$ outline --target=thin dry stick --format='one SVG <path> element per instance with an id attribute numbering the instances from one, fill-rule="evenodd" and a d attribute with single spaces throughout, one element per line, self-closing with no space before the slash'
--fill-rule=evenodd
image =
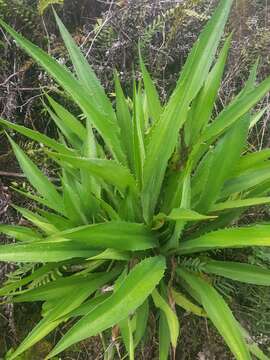
<path id="1" fill-rule="evenodd" d="M 27 178 L 25 174 L 21 173 L 14 172 L 0 171 L 0 176 L 10 177 Z M 48 178 L 50 181 L 57 182 L 60 180 L 57 178 L 51 177 Z"/>

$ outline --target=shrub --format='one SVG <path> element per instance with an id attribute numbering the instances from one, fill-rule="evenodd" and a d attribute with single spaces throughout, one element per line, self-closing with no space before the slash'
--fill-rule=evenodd
<path id="1" fill-rule="evenodd" d="M 20 165 L 36 192 L 24 194 L 38 203 L 36 213 L 16 206 L 22 216 L 32 223 L 32 227 L 1 225 L 1 232 L 16 238 L 17 243 L 0 247 L 0 260 L 34 264 L 33 270 L 17 281 L 5 285 L 0 291 L 0 295 L 7 296 L 14 302 L 31 302 L 42 301 L 42 319 L 8 359 L 13 359 L 47 335 L 61 323 L 71 320 L 76 321 L 45 359 L 50 359 L 72 345 L 84 339 L 113 329 L 113 334 L 120 334 L 130 359 L 134 359 L 134 351 L 146 333 L 148 315 L 153 313 L 159 325 L 159 359 L 167 359 L 170 349 L 175 352 L 179 334 L 179 324 L 175 306 L 211 320 L 237 359 L 251 359 L 251 352 L 261 359 L 266 358 L 255 343 L 251 343 L 246 332 L 236 320 L 224 299 L 215 288 L 212 280 L 214 274 L 238 281 L 266 286 L 270 284 L 270 270 L 254 265 L 232 261 L 216 252 L 220 249 L 270 245 L 270 225 L 261 223 L 239 227 L 231 225 L 248 206 L 270 203 L 269 149 L 249 154 L 246 141 L 249 130 L 263 113 L 251 114 L 251 108 L 270 90 L 270 78 L 255 86 L 257 63 L 253 68 L 245 87 L 214 120 L 211 116 L 225 65 L 231 37 L 227 38 L 213 66 L 215 56 L 231 6 L 231 0 L 221 2 L 191 51 L 172 96 L 165 105 L 161 104 L 153 82 L 141 58 L 142 83 L 134 84 L 133 101 L 126 100 L 118 78 L 115 73 L 116 105 L 114 109 L 88 63 L 82 55 L 57 15 L 56 20 L 75 69 L 75 75 L 1 21 L 3 27 L 59 84 L 82 110 L 84 118 L 78 119 L 48 95 L 44 106 L 59 129 L 59 141 L 32 130 L 1 119 L 1 124 L 43 144 L 49 156 L 59 165 L 59 183 L 55 184 L 43 174 L 11 138 L 10 142 Z M 49 282 L 40 281 L 47 276 Z"/>

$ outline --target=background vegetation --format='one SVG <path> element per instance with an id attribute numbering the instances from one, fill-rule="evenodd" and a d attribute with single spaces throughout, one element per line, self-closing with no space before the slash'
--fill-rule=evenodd
<path id="1" fill-rule="evenodd" d="M 133 73 L 139 78 L 137 63 L 137 47 L 139 39 L 144 59 L 157 83 L 162 98 L 166 99 L 170 93 L 189 50 L 216 3 L 210 0 L 160 1 L 148 0 L 128 1 L 66 0 L 63 5 L 55 6 L 65 24 L 83 50 L 102 82 L 113 98 L 112 74 L 114 68 L 118 69 L 127 91 L 131 90 Z M 8 120 L 51 133 L 55 130 L 46 115 L 42 111 L 40 100 L 41 88 L 56 94 L 60 91 L 35 63 L 17 48 L 12 40 L 0 32 L 0 115 Z M 235 30 L 229 64 L 219 96 L 217 106 L 227 103 L 242 86 L 251 64 L 260 56 L 260 69 L 259 78 L 264 78 L 270 71 L 270 13 L 267 0 L 237 0 L 226 33 Z M 30 0 L 0 0 L 0 15 L 17 30 L 46 50 L 60 61 L 70 65 L 54 22 L 50 9 L 46 9 L 41 16 L 38 2 Z M 269 338 L 270 326 L 269 322 L 270 302 L 270 291 L 262 288 L 241 285 L 236 288 L 229 281 L 224 282 L 217 278 L 217 284 L 223 291 L 237 312 L 239 320 L 252 330 L 266 347 L 270 346 Z M 231 359 L 225 349 L 209 324 L 204 320 L 198 320 L 186 315 L 182 323 L 183 345 L 179 355 L 179 359 Z M 23 184 L 24 180 L 19 171 L 4 137 L 0 134 L 1 147 L 0 152 L 0 221 L 8 223 L 18 223 L 22 221 L 9 207 L 10 200 L 16 196 L 8 187 L 12 185 Z M 38 309 L 21 306 L 15 309 L 11 305 L 2 308 L 1 325 L 0 352 L 18 343 L 18 339 L 23 337 L 36 318 L 32 316 Z M 270 112 L 268 111 L 250 136 L 250 146 L 256 150 L 270 145 L 269 128 L 268 121 Z M 39 159 L 45 170 L 53 176 L 53 169 L 49 161 L 35 145 L 20 142 L 32 158 Z M 95 342 L 86 343 L 79 351 L 79 358 L 84 359 L 94 358 L 93 351 L 97 352 L 101 345 L 98 338 Z M 270 263 L 270 257 L 265 248 L 247 253 L 252 263 Z M 47 351 L 54 339 L 47 342 L 43 342 L 35 353 L 26 355 L 33 360 L 38 352 L 42 359 L 42 351 Z M 268 209 L 264 208 L 257 212 L 251 212 L 249 216 L 269 217 Z M 1 265 L 0 274 L 2 280 L 14 266 Z M 152 350 L 149 344 L 142 352 L 142 358 L 152 358 Z M 203 327 L 196 327 L 198 333 L 190 335 L 190 329 L 195 329 L 194 322 L 204 322 Z M 78 359 L 78 349 L 74 349 L 76 356 L 72 352 L 66 353 L 66 359 Z M 266 97 L 259 107 L 265 106 L 270 100 Z M 67 97 L 64 105 L 71 106 Z M 248 215 L 243 221 L 248 222 Z M 150 344 L 155 339 L 148 339 Z"/>

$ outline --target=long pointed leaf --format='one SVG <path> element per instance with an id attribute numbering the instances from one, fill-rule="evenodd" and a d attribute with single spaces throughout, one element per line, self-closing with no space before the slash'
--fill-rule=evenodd
<path id="1" fill-rule="evenodd" d="M 73 150 L 68 148 L 62 144 L 51 138 L 34 130 L 25 127 L 21 125 L 15 124 L 12 123 L 6 120 L 0 118 L 0 124 L 16 131 L 31 139 L 43 144 L 51 149 L 61 153 L 69 155 L 73 155 L 74 151 Z"/>
<path id="2" fill-rule="evenodd" d="M 119 125 L 121 133 L 121 139 L 125 149 L 127 156 L 130 169 L 134 171 L 133 146 L 133 128 L 132 119 L 129 110 L 128 105 L 121 86 L 119 78 L 116 72 L 114 74 L 115 83 L 116 101 L 116 110 L 117 118 Z"/>
<path id="3" fill-rule="evenodd" d="M 259 226 L 254 226 L 239 228 L 234 228 L 216 231 L 205 234 L 198 238 L 190 240 L 185 241 L 180 243 L 178 253 L 181 254 L 187 254 L 210 250 L 212 249 L 233 248 L 237 248 L 255 246 L 270 246 L 270 226 L 266 225 L 257 225 Z"/>
<path id="4" fill-rule="evenodd" d="M 231 36 L 229 36 L 224 45 L 221 51 L 218 59 L 212 70 L 210 72 L 204 86 L 198 96 L 198 99 L 195 104 L 195 108 L 192 114 L 190 128 L 191 143 L 195 142 L 200 132 L 204 129 L 208 122 L 212 113 L 215 101 L 217 96 L 225 66 L 229 48 L 231 43 Z"/>
<path id="5" fill-rule="evenodd" d="M 55 301 L 53 309 L 39 322 L 27 336 L 10 358 L 10 360 L 14 359 L 18 356 L 36 343 L 48 334 L 62 322 L 67 320 L 70 316 L 65 316 L 80 306 L 86 298 L 99 288 L 116 276 L 117 272 L 113 271 L 109 273 L 105 273 L 101 276 L 94 279 L 87 284 L 81 284 L 77 282 L 77 286 L 72 290 L 77 294 L 71 298 L 68 296 L 64 296 L 59 299 Z"/>
<path id="6" fill-rule="evenodd" d="M 42 50 L 33 44 L 15 31 L 8 25 L 0 19 L 1 26 L 15 39 L 17 44 L 22 48 L 46 70 L 72 97 L 77 104 L 78 104 L 85 114 L 91 121 L 101 134 L 113 153 L 119 161 L 125 162 L 125 155 L 124 155 L 120 144 L 119 135 L 119 129 L 116 122 L 114 121 L 105 113 L 96 108 L 95 104 L 89 100 L 89 93 L 80 82 L 76 80 L 72 74 L 63 66 Z"/>
<path id="7" fill-rule="evenodd" d="M 149 109 L 149 114 L 151 117 L 153 122 L 158 122 L 162 113 L 162 105 L 161 107 L 159 96 L 155 86 L 145 65 L 141 56 L 140 51 L 139 52 L 140 67 L 142 73 L 144 86 L 146 94 L 148 107 Z"/>
<path id="8" fill-rule="evenodd" d="M 78 168 L 88 170 L 92 175 L 102 179 L 109 183 L 114 185 L 124 192 L 128 187 L 134 192 L 136 192 L 136 183 L 134 178 L 126 167 L 125 167 L 113 160 L 99 159 L 91 159 L 79 157 L 72 157 L 57 153 L 49 153 L 51 156 L 61 160 L 66 163 Z"/>
<path id="9" fill-rule="evenodd" d="M 140 306 L 151 293 L 163 276 L 165 268 L 165 262 L 164 258 L 159 256 L 143 260 L 137 265 L 133 269 L 115 292 L 110 297 L 75 324 L 64 336 L 52 351 L 46 359 L 49 359 L 61 352 L 68 347 L 90 336 L 95 335 L 106 329 L 111 327 L 123 319 L 127 318 L 130 313 Z"/>
<path id="10" fill-rule="evenodd" d="M 61 197 L 55 187 L 51 182 L 36 166 L 30 159 L 10 137 L 9 140 L 12 146 L 13 150 L 20 165 L 27 178 L 33 187 L 50 203 L 51 207 L 57 211 L 62 212 L 63 210 L 63 202 Z"/>
<path id="11" fill-rule="evenodd" d="M 55 262 L 75 258 L 88 258 L 97 255 L 98 251 L 94 250 L 85 244 L 82 244 L 78 242 L 74 243 L 67 241 L 63 241 L 55 243 L 49 242 L 38 242 L 26 244 L 14 245 L 4 245 L 0 246 L 0 261 L 21 262 L 31 263 L 38 262 L 36 263 L 47 262 Z"/>
<path id="12" fill-rule="evenodd" d="M 150 138 L 146 153 L 146 157 L 144 169 L 144 184 L 142 197 L 144 218 L 149 222 L 154 213 L 168 161 L 176 145 L 179 131 L 186 119 L 190 103 L 196 96 L 207 76 L 217 49 L 232 3 L 232 0 L 223 0 L 218 7 L 194 46 L 183 69 L 176 88 L 159 121 L 155 125 Z"/>
<path id="13" fill-rule="evenodd" d="M 82 244 L 83 243 L 94 249 L 103 249 L 110 248 L 120 250 L 133 250 L 131 251 L 142 250 L 152 248 L 157 246 L 157 241 L 154 236 L 143 224 L 116 221 L 114 222 L 110 222 L 88 225 L 73 228 L 52 235 L 45 241 L 55 241 L 58 239 L 68 239 L 73 240 L 73 243 L 77 242 Z"/>
<path id="14" fill-rule="evenodd" d="M 152 297 L 155 305 L 156 307 L 161 309 L 165 316 L 167 321 L 170 333 L 170 337 L 173 348 L 175 349 L 177 344 L 177 340 L 179 335 L 179 322 L 175 313 L 168 304 L 163 298 L 157 291 L 156 288 L 152 293 Z"/>
<path id="15" fill-rule="evenodd" d="M 212 286 L 206 281 L 182 268 L 177 269 L 177 274 L 187 282 L 190 287 L 197 293 L 204 308 L 208 316 L 211 320 L 228 345 L 236 358 L 239 360 L 246 360 L 251 359 L 248 349 L 237 322 L 228 306 L 224 300 Z"/>
<path id="16" fill-rule="evenodd" d="M 222 261 L 208 260 L 203 265 L 203 271 L 214 274 L 220 276 L 226 277 L 233 280 L 251 284 L 269 286 L 270 284 L 270 271 L 264 268 L 258 266 L 247 264 L 229 261 Z"/>
<path id="17" fill-rule="evenodd" d="M 92 68 L 83 54 L 65 27 L 61 20 L 58 16 L 54 10 L 55 18 L 63 40 L 65 44 L 68 51 L 76 72 L 78 78 L 81 83 L 88 91 L 91 99 L 100 112 L 104 113 L 107 116 L 115 122 L 115 115 L 112 106 L 103 89 Z"/>

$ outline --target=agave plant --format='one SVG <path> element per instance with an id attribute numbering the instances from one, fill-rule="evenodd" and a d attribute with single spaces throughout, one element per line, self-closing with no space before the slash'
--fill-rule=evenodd
<path id="1" fill-rule="evenodd" d="M 10 142 L 21 167 L 35 191 L 22 193 L 37 203 L 35 212 L 13 205 L 33 227 L 0 225 L 1 232 L 16 238 L 16 244 L 0 246 L 0 260 L 25 263 L 23 276 L 16 281 L 6 283 L 0 290 L 0 295 L 13 302 L 42 302 L 42 319 L 8 358 L 13 360 L 64 322 L 70 321 L 69 329 L 45 359 L 51 359 L 75 343 L 92 336 L 103 334 L 105 342 L 112 337 L 124 343 L 122 349 L 134 360 L 136 348 L 143 340 L 148 330 L 148 316 L 158 321 L 159 359 L 164 360 L 175 353 L 179 335 L 179 309 L 210 319 L 236 358 L 242 360 L 251 359 L 252 353 L 260 359 L 268 359 L 255 344 L 247 340 L 247 333 L 237 321 L 220 293 L 216 290 L 214 279 L 218 276 L 257 285 L 270 285 L 270 270 L 236 261 L 222 253 L 221 249 L 257 246 L 270 246 L 270 224 L 260 223 L 237 227 L 235 221 L 250 206 L 270 203 L 270 148 L 250 154 L 246 140 L 249 130 L 263 115 L 264 110 L 254 114 L 251 109 L 270 89 L 270 77 L 256 86 L 257 63 L 253 68 L 243 90 L 216 116 L 213 110 L 223 74 L 231 39 L 229 35 L 216 57 L 216 54 L 233 0 L 222 0 L 192 49 L 173 93 L 166 104 L 161 104 L 154 84 L 141 58 L 142 81 L 134 84 L 133 99 L 127 99 L 115 73 L 115 104 L 111 104 L 93 71 L 59 18 L 55 15 L 58 26 L 74 67 L 74 73 L 17 33 L 1 20 L 1 25 L 29 55 L 41 65 L 80 108 L 83 116 L 75 116 L 47 94 L 44 100 L 44 106 L 59 129 L 59 140 L 54 139 L 25 127 L 1 119 L 0 124 L 42 144 L 48 155 L 54 159 L 59 170 L 59 183 L 52 183 L 10 137 Z"/>

